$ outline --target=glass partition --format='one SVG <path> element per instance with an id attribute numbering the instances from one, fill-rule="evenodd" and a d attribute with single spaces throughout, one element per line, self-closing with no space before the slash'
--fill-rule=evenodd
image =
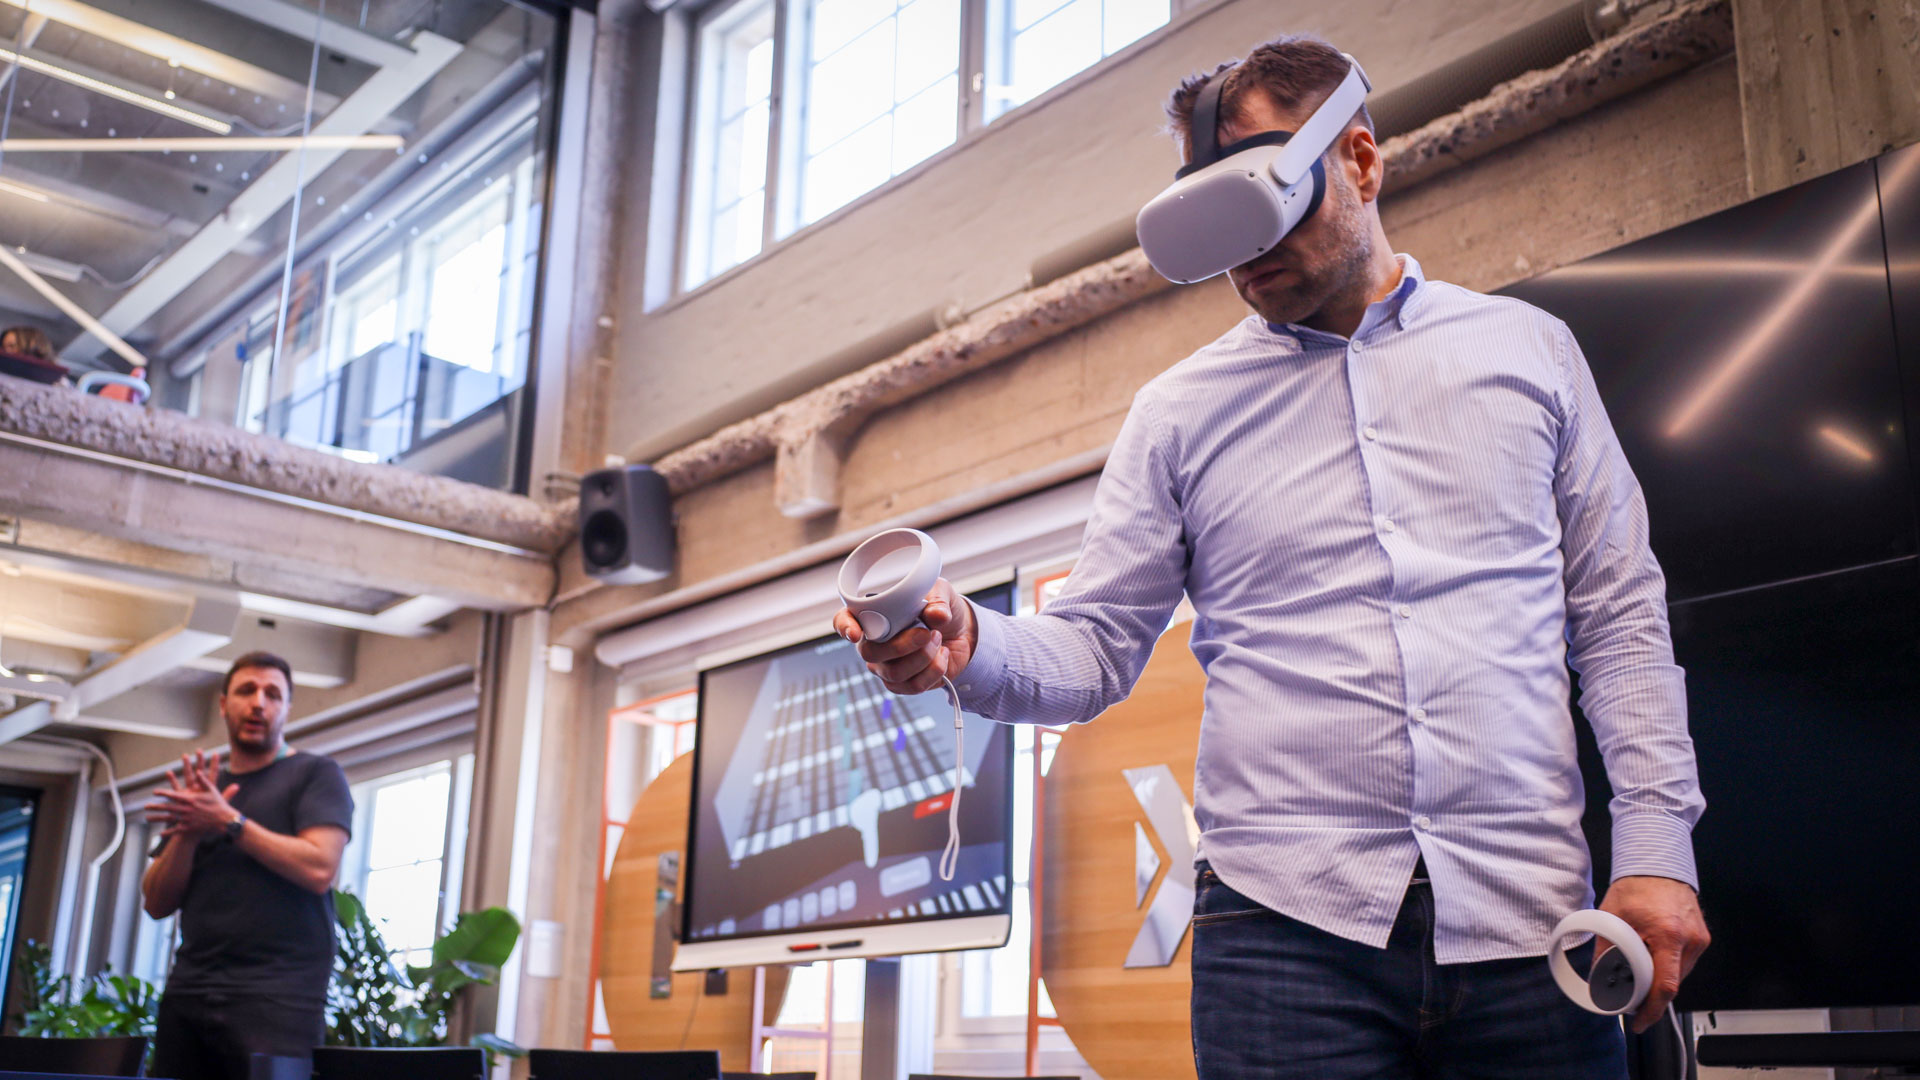
<path id="1" fill-rule="evenodd" d="M 130 401 L 151 392 L 154 403 L 365 462 L 391 462 L 500 487 L 512 484 L 532 346 L 564 21 L 539 6 L 498 0 L 439 0 L 431 4 L 351 4 L 313 0 L 254 6 L 223 0 L 176 0 L 134 8 L 75 1 L 39 8 L 0 1 L 0 330 L 0 361 L 11 371 Z"/>

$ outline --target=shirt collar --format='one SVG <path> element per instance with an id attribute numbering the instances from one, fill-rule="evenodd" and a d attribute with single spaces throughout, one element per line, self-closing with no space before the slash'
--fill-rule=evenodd
<path id="1" fill-rule="evenodd" d="M 1398 329 L 1404 329 L 1418 316 L 1420 306 L 1424 299 L 1425 281 L 1423 270 L 1417 260 L 1409 254 L 1396 253 L 1395 257 L 1401 268 L 1401 280 L 1391 292 L 1368 307 L 1353 339 L 1364 339 L 1390 319 Z M 1270 330 L 1291 336 L 1303 342 L 1332 343 L 1344 344 L 1348 339 L 1293 323 L 1283 324 L 1265 323 Z"/>

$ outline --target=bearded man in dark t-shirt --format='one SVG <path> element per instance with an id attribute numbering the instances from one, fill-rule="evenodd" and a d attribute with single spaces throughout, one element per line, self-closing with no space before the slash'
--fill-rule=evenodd
<path id="1" fill-rule="evenodd" d="M 290 749 L 282 738 L 292 693 L 290 665 L 276 655 L 256 652 L 238 658 L 228 672 L 218 703 L 230 738 L 226 765 L 202 753 L 187 756 L 156 793 L 149 817 L 165 827 L 142 885 L 145 911 L 156 919 L 179 912 L 180 940 L 159 1009 L 152 1076 L 182 1079 L 246 1078 L 252 1053 L 309 1059 L 324 1035 L 324 1003 L 334 957 L 332 888 L 351 829 L 353 806 L 344 773 L 331 759 Z"/>

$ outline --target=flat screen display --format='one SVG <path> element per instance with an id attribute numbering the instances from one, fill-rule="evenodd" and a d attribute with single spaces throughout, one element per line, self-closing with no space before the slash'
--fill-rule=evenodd
<path id="1" fill-rule="evenodd" d="M 1902 1004 L 1920 1001 L 1920 926 L 1913 901 L 1920 888 L 1920 560 L 1909 560 L 1678 605 L 1671 611 L 1677 662 L 1686 670 L 1690 721 L 1707 808 L 1694 833 L 1702 907 L 1714 940 L 1677 999 L 1682 1010 L 1812 1008 Z M 1585 819 L 1599 889 L 1609 880 L 1611 791 L 1585 722 L 1581 717 L 1582 763 L 1589 799 Z"/>
<path id="2" fill-rule="evenodd" d="M 1870 161 L 1503 289 L 1565 320 L 1580 343 L 1631 466 L 1646 492 L 1654 548 L 1675 601 L 1911 555 L 1917 548 L 1907 443 L 1874 164 Z"/>
<path id="3" fill-rule="evenodd" d="M 830 635 L 706 671 L 701 676 L 682 941 L 686 945 L 750 937 L 1007 914 L 1010 910 L 1011 733 L 1004 725 L 967 713 L 960 812 L 962 843 L 953 880 L 942 881 L 937 870 L 948 836 L 948 812 L 953 793 L 955 738 L 951 701 L 943 690 L 906 697 L 891 695 L 867 670 L 851 644 Z M 973 603 L 1005 613 L 1010 609 L 1011 586 L 972 595 Z"/>

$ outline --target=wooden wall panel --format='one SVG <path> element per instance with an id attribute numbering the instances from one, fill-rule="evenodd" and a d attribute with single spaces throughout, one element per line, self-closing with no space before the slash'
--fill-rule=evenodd
<path id="1" fill-rule="evenodd" d="M 1042 975 L 1059 1017 L 1080 1053 L 1104 1080 L 1190 1080 L 1193 1076 L 1189 1019 L 1191 934 L 1184 938 L 1170 966 L 1126 969 L 1122 965 L 1154 894 L 1170 876 L 1192 882 L 1192 867 L 1174 864 L 1148 826 L 1161 866 L 1144 904 L 1135 905 L 1134 823 L 1147 824 L 1121 770 L 1163 764 L 1170 768 L 1191 802 L 1205 678 L 1189 646 L 1191 624 L 1183 621 L 1164 633 L 1131 696 L 1090 724 L 1067 731 L 1046 776 L 1043 863 Z"/>
<path id="2" fill-rule="evenodd" d="M 671 997 L 656 1000 L 649 995 L 654 935 L 654 898 L 659 854 L 669 851 L 684 852 L 692 775 L 692 755 L 677 759 L 648 786 L 635 805 L 617 852 L 607 886 L 602 916 L 601 975 L 609 1028 L 618 1050 L 718 1049 L 726 1071 L 748 1070 L 752 1018 L 753 970 L 731 970 L 725 996 L 703 996 L 704 972 L 674 973 Z M 767 969 L 767 1015 L 770 1023 L 784 998 L 788 969 L 783 966 Z"/>

